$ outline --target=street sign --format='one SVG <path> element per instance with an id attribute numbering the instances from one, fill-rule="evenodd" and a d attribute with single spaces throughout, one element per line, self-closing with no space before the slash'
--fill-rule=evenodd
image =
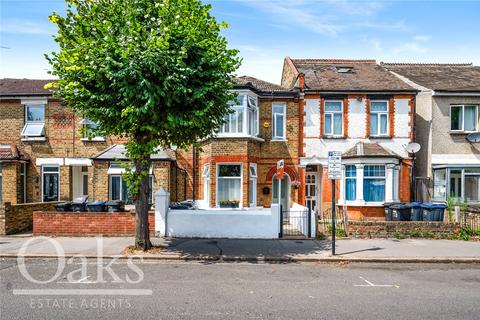
<path id="1" fill-rule="evenodd" d="M 328 154 L 328 178 L 334 180 L 340 180 L 342 175 L 341 152 L 337 151 L 329 151 Z"/>
<path id="2" fill-rule="evenodd" d="M 284 176 L 284 160 L 281 160 L 277 161 L 277 171 L 276 176 L 278 180 L 282 180 Z"/>

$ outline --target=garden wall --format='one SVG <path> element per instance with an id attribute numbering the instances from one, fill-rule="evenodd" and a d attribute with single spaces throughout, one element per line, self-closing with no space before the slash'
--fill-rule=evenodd
<path id="1" fill-rule="evenodd" d="M 362 238 L 366 239 L 371 238 L 387 238 L 394 237 L 398 238 L 407 237 L 444 238 L 452 237 L 460 231 L 460 224 L 450 224 L 442 222 L 407 221 L 349 221 L 347 229 L 348 236 L 354 238 Z"/>
<path id="2" fill-rule="evenodd" d="M 135 235 L 135 213 L 126 212 L 112 213 L 93 213 L 87 212 L 83 213 L 63 212 L 33 212 L 33 232 L 35 236 L 100 236 L 131 236 Z M 151 234 L 154 234 L 155 224 L 153 212 L 149 212 L 149 226 Z"/>
<path id="3" fill-rule="evenodd" d="M 12 234 L 27 230 L 32 230 L 33 222 L 33 212 L 36 211 L 42 211 L 40 210 L 50 211 L 54 210 L 54 206 L 59 202 L 36 203 L 18 204 L 12 205 L 7 201 L 4 206 L 0 207 L 0 235 L 5 235 Z"/>

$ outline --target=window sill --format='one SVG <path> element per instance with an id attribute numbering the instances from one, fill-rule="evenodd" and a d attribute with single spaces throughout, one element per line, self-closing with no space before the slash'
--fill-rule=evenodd
<path id="1" fill-rule="evenodd" d="M 227 135 L 223 134 L 218 134 L 212 138 L 225 139 L 250 139 L 262 142 L 266 141 L 264 139 L 257 136 L 247 135 L 235 135 L 231 134 Z"/>
<path id="2" fill-rule="evenodd" d="M 24 137 L 20 139 L 22 140 L 20 141 L 25 142 L 45 142 L 47 140 L 46 137 Z"/>
<path id="3" fill-rule="evenodd" d="M 85 142 L 105 142 L 105 138 L 103 137 L 96 137 L 91 139 L 87 138 L 80 138 L 80 141 Z"/>
<path id="4" fill-rule="evenodd" d="M 370 139 L 392 139 L 392 137 L 388 135 L 382 135 L 378 136 L 369 136 Z"/>
<path id="5" fill-rule="evenodd" d="M 340 199 L 337 203 L 337 205 L 341 206 L 346 205 L 344 206 L 361 207 L 383 207 L 383 206 L 385 202 L 374 202 L 356 201 L 340 201 Z"/>
<path id="6" fill-rule="evenodd" d="M 269 141 L 274 142 L 285 142 L 288 140 L 285 138 L 273 138 Z"/>
<path id="7" fill-rule="evenodd" d="M 479 131 L 449 131 L 449 134 L 452 135 L 467 135 L 472 133 L 476 133 Z"/>
<path id="8" fill-rule="evenodd" d="M 347 138 L 343 135 L 339 136 L 331 135 L 323 135 L 322 138 L 325 139 L 345 139 Z"/>

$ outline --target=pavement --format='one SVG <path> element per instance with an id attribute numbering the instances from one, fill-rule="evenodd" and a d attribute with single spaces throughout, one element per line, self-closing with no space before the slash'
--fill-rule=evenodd
<path id="1" fill-rule="evenodd" d="M 463 262 L 480 263 L 480 241 L 432 240 L 412 239 L 395 240 L 391 239 L 353 240 L 336 240 L 336 256 L 331 256 L 331 242 L 327 240 L 252 240 L 230 239 L 174 239 L 152 238 L 152 243 L 159 248 L 153 253 L 134 252 L 127 255 L 142 255 L 145 259 L 162 260 L 234 261 L 319 262 L 353 261 L 360 262 Z M 54 237 L 56 238 L 25 236 L 21 237 L 7 236 L 0 238 L 0 257 L 6 258 L 21 255 L 34 258 L 51 258 L 59 256 L 71 256 L 80 255 L 93 258 L 98 257 L 126 257 L 124 250 L 135 242 L 133 237 Z"/>
<path id="2" fill-rule="evenodd" d="M 66 264 L 56 278 L 58 263 L 55 259 L 26 259 L 26 268 L 30 277 L 44 283 L 39 284 L 27 279 L 15 259 L 5 259 L 0 265 L 0 319 L 6 319 L 182 319 L 230 319 L 234 320 L 257 319 L 343 319 L 433 319 L 479 319 L 480 309 L 480 264 L 396 264 L 392 263 L 369 264 L 278 263 L 274 264 L 242 263 L 167 262 L 135 261 L 136 271 L 124 259 L 110 264 L 108 269 L 99 270 L 97 262 L 89 261 L 84 265 L 85 273 L 79 272 L 81 264 Z M 99 280 L 101 270 L 104 276 Z M 128 275 L 132 281 L 125 281 Z M 119 278 L 115 281 L 113 273 Z"/>

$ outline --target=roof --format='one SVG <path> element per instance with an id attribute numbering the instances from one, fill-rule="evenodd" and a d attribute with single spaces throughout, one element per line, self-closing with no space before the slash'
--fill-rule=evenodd
<path id="1" fill-rule="evenodd" d="M 28 156 L 24 154 L 17 149 L 16 145 L 0 145 L 0 160 L 3 161 L 28 161 L 30 160 Z"/>
<path id="2" fill-rule="evenodd" d="M 4 78 L 0 80 L 0 96 L 44 96 L 51 95 L 51 91 L 47 89 L 44 89 L 44 85 L 56 80 L 50 79 L 39 80 L 31 79 L 20 79 Z"/>
<path id="3" fill-rule="evenodd" d="M 438 91 L 461 92 L 480 92 L 480 66 L 475 66 L 471 63 L 453 64 L 442 64 L 428 63 L 424 64 L 414 63 L 382 63 L 381 65 L 389 70 L 402 76 L 424 87 Z"/>
<path id="4" fill-rule="evenodd" d="M 332 59 L 291 59 L 292 63 L 299 73 L 305 74 L 305 84 L 306 90 L 338 92 L 414 92 L 417 90 L 407 84 L 378 64 L 373 60 L 354 60 Z"/>
<path id="5" fill-rule="evenodd" d="M 389 149 L 383 147 L 377 143 L 372 143 L 358 142 L 356 145 L 342 153 L 342 158 L 366 158 L 379 157 L 383 158 L 387 157 L 392 158 L 403 158 Z"/>
<path id="6" fill-rule="evenodd" d="M 266 92 L 270 93 L 275 92 L 291 92 L 290 90 L 279 85 L 275 84 L 265 81 L 252 77 L 248 76 L 243 76 L 234 78 L 236 85 L 236 87 L 250 87 L 258 91 L 262 92 Z"/>
<path id="7" fill-rule="evenodd" d="M 126 149 L 124 145 L 120 144 L 114 144 L 97 154 L 92 157 L 92 159 L 97 160 L 105 160 L 105 161 L 109 160 L 113 161 L 114 160 L 129 160 L 125 155 Z M 151 160 L 165 160 L 172 161 L 176 159 L 170 156 L 166 152 L 162 150 L 158 150 L 156 154 L 151 155 Z"/>

